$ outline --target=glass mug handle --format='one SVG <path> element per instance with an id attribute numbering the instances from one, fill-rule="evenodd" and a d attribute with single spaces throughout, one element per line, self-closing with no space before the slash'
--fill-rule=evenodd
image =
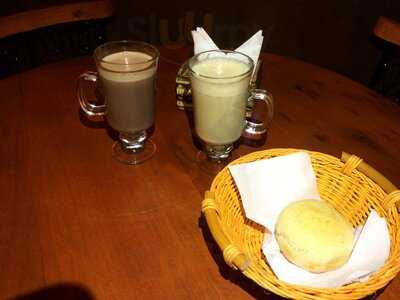
<path id="1" fill-rule="evenodd" d="M 258 139 L 262 137 L 265 133 L 273 118 L 274 112 L 274 107 L 273 98 L 271 94 L 265 90 L 261 89 L 255 89 L 250 91 L 250 95 L 247 101 L 246 116 L 246 122 L 244 132 L 244 136 L 250 138 L 254 139 Z M 261 106 L 265 107 L 264 112 L 260 112 L 260 108 Z"/>
<path id="2" fill-rule="evenodd" d="M 76 85 L 76 91 L 80 106 L 85 113 L 90 116 L 101 116 L 105 114 L 106 105 L 105 104 L 97 105 L 92 102 L 96 101 L 89 101 L 85 92 L 85 89 L 83 84 L 85 80 L 86 81 L 92 82 L 96 85 L 98 79 L 98 75 L 97 72 L 89 71 L 80 75 L 77 80 Z"/>

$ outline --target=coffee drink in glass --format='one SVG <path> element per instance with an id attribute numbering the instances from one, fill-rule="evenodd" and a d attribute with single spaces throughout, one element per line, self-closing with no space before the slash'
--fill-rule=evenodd
<path id="1" fill-rule="evenodd" d="M 104 115 L 109 125 L 115 130 L 119 132 L 119 140 L 113 145 L 113 156 L 122 163 L 133 164 L 140 163 L 151 157 L 155 151 L 155 144 L 147 140 L 147 130 L 154 124 L 155 92 L 155 82 L 159 55 L 156 48 L 146 43 L 130 41 L 118 41 L 104 44 L 96 49 L 94 55 L 98 73 L 88 72 L 81 75 L 77 83 L 77 95 L 83 111 L 90 115 Z M 105 100 L 105 105 L 95 105 L 86 99 L 82 82 L 86 80 L 97 82 Z"/>

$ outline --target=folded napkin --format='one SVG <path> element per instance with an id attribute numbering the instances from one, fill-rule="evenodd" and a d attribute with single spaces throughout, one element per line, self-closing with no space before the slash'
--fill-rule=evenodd
<path id="1" fill-rule="evenodd" d="M 254 65 L 256 65 L 258 61 L 259 55 L 262 47 L 263 39 L 262 30 L 257 31 L 252 37 L 234 51 L 240 52 L 249 56 L 253 61 Z M 194 55 L 205 51 L 214 50 L 219 50 L 218 46 L 212 40 L 204 29 L 198 26 L 195 30 L 192 31 L 192 35 L 194 43 Z"/>
<path id="2" fill-rule="evenodd" d="M 240 193 L 246 217 L 266 227 L 272 233 L 266 233 L 262 247 L 263 252 L 269 264 L 277 277 L 281 280 L 289 283 L 318 288 L 335 288 L 356 281 L 362 281 L 383 266 L 389 256 L 390 246 L 390 239 L 385 219 L 380 217 L 373 209 L 365 224 L 355 230 L 356 242 L 350 258 L 346 264 L 336 270 L 318 274 L 309 272 L 291 263 L 282 255 L 274 235 L 275 223 L 281 211 L 289 204 L 295 201 L 305 199 L 320 199 L 317 187 L 316 178 L 311 164 L 311 160 L 308 154 L 303 151 L 292 154 L 254 162 L 235 165 L 228 167 L 234 179 Z"/>

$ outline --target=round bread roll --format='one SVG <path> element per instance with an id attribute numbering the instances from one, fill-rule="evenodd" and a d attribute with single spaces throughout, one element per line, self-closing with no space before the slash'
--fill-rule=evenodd
<path id="1" fill-rule="evenodd" d="M 346 263 L 352 252 L 354 241 L 354 233 L 351 224 L 327 202 L 315 200 L 301 200 L 288 205 L 281 213 L 278 218 L 275 228 L 275 236 L 282 253 L 289 261 L 310 272 L 319 273 L 330 271 L 336 269 Z"/>

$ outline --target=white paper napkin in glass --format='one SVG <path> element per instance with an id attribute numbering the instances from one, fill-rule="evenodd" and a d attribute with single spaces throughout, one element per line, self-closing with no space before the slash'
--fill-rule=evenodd
<path id="1" fill-rule="evenodd" d="M 262 248 L 268 262 L 275 274 L 280 280 L 290 283 L 319 288 L 336 287 L 356 281 L 366 280 L 368 276 L 378 270 L 385 262 L 389 256 L 390 246 L 390 239 L 385 219 L 380 217 L 373 209 L 364 226 L 355 230 L 356 242 L 350 258 L 346 264 L 336 270 L 318 274 L 309 272 L 291 263 L 282 255 L 274 235 L 275 223 L 282 209 L 294 201 L 305 199 L 320 199 L 317 187 L 316 177 L 312 168 L 310 157 L 306 152 L 296 152 L 296 153 L 264 160 L 230 166 L 229 169 L 234 179 L 240 193 L 246 217 L 266 227 L 273 234 L 266 234 Z"/>
<path id="2" fill-rule="evenodd" d="M 250 39 L 245 42 L 235 50 L 242 53 L 248 55 L 252 60 L 255 65 L 258 61 L 258 60 L 262 46 L 263 40 L 262 30 L 257 31 Z M 214 50 L 218 50 L 218 47 L 203 28 L 197 26 L 196 30 L 192 30 L 192 35 L 194 43 L 194 55 L 205 51 Z"/>

